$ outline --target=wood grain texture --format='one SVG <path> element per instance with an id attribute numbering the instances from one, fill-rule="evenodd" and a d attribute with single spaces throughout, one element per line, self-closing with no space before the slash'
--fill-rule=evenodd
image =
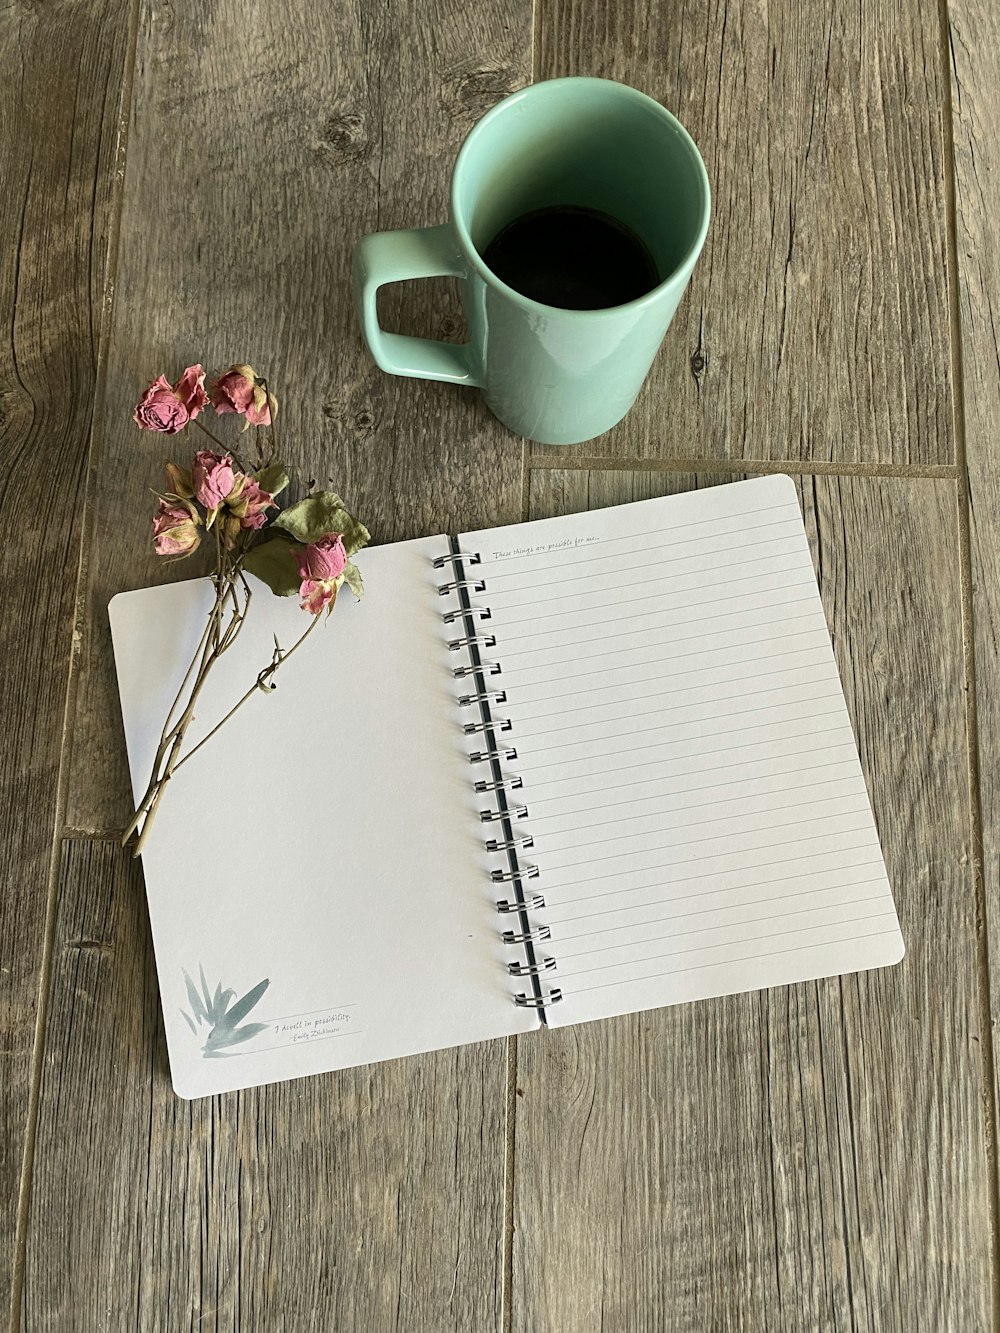
<path id="1" fill-rule="evenodd" d="M 119 590 L 202 572 L 194 563 L 162 567 L 149 548 L 150 488 L 159 484 L 162 457 L 189 457 L 205 440 L 141 435 L 130 421 L 133 402 L 149 378 L 201 358 L 215 368 L 247 359 L 270 378 L 281 398 L 283 452 L 302 480 L 335 485 L 382 541 L 518 518 L 521 504 L 521 444 L 501 431 L 471 393 L 385 377 L 368 360 L 355 325 L 348 280 L 351 245 L 367 230 L 442 220 L 450 165 L 464 132 L 490 101 L 529 77 L 530 9 L 519 0 L 484 9 L 459 3 L 247 6 L 233 0 L 141 7 L 116 296 L 107 355 L 107 401 L 97 467 L 68 801 L 69 825 L 89 829 L 122 826 L 129 794 L 107 626 L 107 600 Z M 25 1271 L 23 1328 L 262 1329 L 490 1329 L 501 1319 L 505 1053 L 500 1042 L 188 1105 L 170 1091 L 140 879 L 112 842 L 69 842 L 64 849 Z M 417 292 L 389 295 L 386 318 L 413 328 L 424 301 Z"/>
<path id="2" fill-rule="evenodd" d="M 931 0 L 906 0 L 889 7 L 867 0 L 853 6 L 780 0 L 688 0 L 680 6 L 651 6 L 638 0 L 538 0 L 536 78 L 578 74 L 616 78 L 650 93 L 677 114 L 703 151 L 713 189 L 713 219 L 703 255 L 644 391 L 629 416 L 606 436 L 574 448 L 582 456 L 773 458 L 943 464 L 953 461 L 942 131 L 943 82 L 938 5 Z"/>
<path id="3" fill-rule="evenodd" d="M 59 781 L 61 743 L 81 543 L 81 495 L 86 477 L 118 146 L 119 108 L 129 51 L 130 3 L 10 4 L 0 8 L 0 262 L 0 517 L 0 710 L 4 737 L 0 753 L 0 1311 L 8 1311 L 15 1222 L 21 1176 Z"/>
<path id="4" fill-rule="evenodd" d="M 982 1070 L 974 879 L 968 826 L 955 483 L 950 482 L 823 477 L 801 483 L 807 529 L 909 953 L 897 968 L 636 1015 L 518 1041 L 513 1329 L 692 1333 L 696 1330 L 984 1330 L 990 1326 L 990 1217 Z M 533 517 L 643 498 L 699 483 L 697 478 L 549 471 L 533 475 Z"/>
<path id="5" fill-rule="evenodd" d="M 530 0 L 507 0 L 489 7 L 439 0 L 430 5 L 362 0 L 343 6 L 256 6 L 249 17 L 239 0 L 196 0 L 168 7 L 143 5 L 123 210 L 119 276 L 108 362 L 108 399 L 97 484 L 97 509 L 68 811 L 69 826 L 86 830 L 127 823 L 128 792 L 106 613 L 108 599 L 120 590 L 203 572 L 195 559 L 163 568 L 149 546 L 150 488 L 160 485 L 162 457 L 189 454 L 206 440 L 140 435 L 129 417 L 144 383 L 163 369 L 171 377 L 198 358 L 216 368 L 247 359 L 270 378 L 280 396 L 282 451 L 301 479 L 337 488 L 381 542 L 519 518 L 522 444 L 498 425 L 472 390 L 386 376 L 369 360 L 355 321 L 349 278 L 352 245 L 368 231 L 443 221 L 451 166 L 464 134 L 490 104 L 530 78 Z M 394 327 L 454 338 L 458 317 L 448 285 L 411 283 L 386 292 L 385 320 Z M 239 439 L 231 420 L 214 423 L 227 438 Z M 252 33 L 252 40 L 218 40 L 234 31 Z"/>
<path id="6" fill-rule="evenodd" d="M 1000 1016 L 1000 578 L 1000 477 L 997 464 L 1000 439 L 1000 11 L 987 0 L 957 0 L 949 6 L 956 207 L 957 303 L 960 323 L 964 396 L 964 437 L 970 520 L 970 602 L 973 613 L 979 748 L 977 758 L 982 835 L 982 872 L 984 879 L 994 1036 Z M 1000 1053 L 995 1050 L 994 1079 Z M 1000 1095 L 994 1097 L 994 1117 Z"/>
<path id="7" fill-rule="evenodd" d="M 64 843 L 54 953 L 52 1005 L 37 1148 L 23 1315 L 25 1330 L 235 1330 L 471 1330 L 497 1327 L 500 1296 L 504 1071 L 503 1044 L 475 1046 L 192 1103 L 181 1102 L 171 1090 L 140 874 L 114 843 L 93 840 Z"/>

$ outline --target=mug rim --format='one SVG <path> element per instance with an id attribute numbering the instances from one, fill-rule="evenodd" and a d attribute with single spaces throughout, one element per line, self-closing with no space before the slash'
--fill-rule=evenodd
<path id="1" fill-rule="evenodd" d="M 691 135 L 677 117 L 654 98 L 629 85 L 611 79 L 577 76 L 568 76 L 533 83 L 505 97 L 480 118 L 467 135 L 457 156 L 451 179 L 450 192 L 451 219 L 461 248 L 467 260 L 486 283 L 495 287 L 521 307 L 532 312 L 557 312 L 573 316 L 594 319 L 624 311 L 637 311 L 654 304 L 685 270 L 693 267 L 704 244 L 711 216 L 711 191 L 706 165 Z M 694 164 L 703 192 L 702 218 L 696 237 L 670 273 L 648 292 L 630 301 L 615 306 L 581 310 L 545 304 L 524 295 L 507 284 L 486 264 L 475 245 L 458 205 L 458 186 L 466 162 L 474 150 L 476 140 L 486 125 L 512 104 L 533 97 L 539 89 L 571 84 L 612 87 L 629 100 L 637 101 L 651 108 L 677 132 Z"/>

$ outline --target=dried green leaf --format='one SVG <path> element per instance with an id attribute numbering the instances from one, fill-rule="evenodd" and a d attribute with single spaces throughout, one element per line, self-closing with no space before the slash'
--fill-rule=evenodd
<path id="1" fill-rule="evenodd" d="M 167 462 L 165 468 L 169 486 L 172 492 L 182 499 L 191 499 L 194 495 L 192 472 L 190 468 L 185 469 L 172 462 Z"/>
<path id="2" fill-rule="evenodd" d="M 357 566 L 349 561 L 346 565 L 343 571 L 343 578 L 349 588 L 356 598 L 360 600 L 363 595 L 363 585 L 361 573 Z"/>
<path id="3" fill-rule="evenodd" d="M 290 596 L 298 593 L 300 584 L 297 563 L 292 545 L 285 538 L 273 538 L 252 547 L 243 558 L 243 567 L 262 581 L 278 596 Z"/>
<path id="4" fill-rule="evenodd" d="M 368 543 L 370 535 L 367 529 L 348 512 L 339 496 L 329 491 L 320 491 L 291 506 L 280 513 L 274 521 L 274 526 L 283 528 L 304 544 L 310 544 L 331 533 L 342 535 L 347 556 L 351 556 Z"/>
<path id="5" fill-rule="evenodd" d="M 274 496 L 279 494 L 289 485 L 289 477 L 283 465 L 279 462 L 275 462 L 261 469 L 253 474 L 261 489 Z"/>

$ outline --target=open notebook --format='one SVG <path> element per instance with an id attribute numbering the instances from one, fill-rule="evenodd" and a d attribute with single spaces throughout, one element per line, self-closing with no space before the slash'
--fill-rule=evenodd
<path id="1" fill-rule="evenodd" d="M 347 596 L 278 676 L 275 693 L 254 698 L 170 783 L 143 858 L 174 1088 L 187 1098 L 536 1029 L 893 963 L 904 949 L 791 481 L 771 477 L 579 515 L 367 549 L 360 556 L 367 592 L 360 605 Z M 162 722 L 199 637 L 213 592 L 200 580 L 118 595 L 110 613 L 135 794 L 144 789 Z M 274 636 L 287 645 L 301 632 L 303 611 L 261 591 L 238 641 L 212 673 L 190 741 L 205 733 L 271 659 Z"/>

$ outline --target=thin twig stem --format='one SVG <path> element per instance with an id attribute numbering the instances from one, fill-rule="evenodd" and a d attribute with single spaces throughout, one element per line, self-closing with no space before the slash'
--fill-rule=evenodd
<path id="1" fill-rule="evenodd" d="M 201 420 L 197 418 L 193 418 L 193 424 L 218 445 L 223 454 L 229 454 L 231 451 L 216 434 L 203 424 Z"/>
<path id="2" fill-rule="evenodd" d="M 276 421 L 277 413 L 277 401 L 272 399 L 267 379 L 261 376 L 259 381 L 265 392 L 266 400 L 270 416 L 270 453 L 269 462 L 278 457 L 278 433 Z"/>
<path id="3" fill-rule="evenodd" d="M 198 428 L 216 444 L 223 454 L 232 458 L 243 472 L 250 471 L 235 448 L 226 444 L 198 418 L 194 418 L 192 424 Z"/>
<path id="4" fill-rule="evenodd" d="M 311 618 L 311 623 L 299 638 L 287 652 L 281 654 L 280 658 L 260 672 L 255 683 L 216 725 L 213 729 L 173 766 L 173 773 L 178 770 L 193 757 L 196 752 L 259 690 L 267 690 L 270 679 L 303 643 L 320 620 L 320 615 L 316 615 Z"/>
<path id="5" fill-rule="evenodd" d="M 180 748 L 187 730 L 194 718 L 194 707 L 214 662 L 230 646 L 242 626 L 245 608 L 234 615 L 221 639 L 218 632 L 223 608 L 233 586 L 216 575 L 216 598 L 202 640 L 192 662 L 198 666 L 184 710 L 175 725 L 164 727 L 153 764 L 149 784 L 122 839 L 123 845 L 142 822 L 142 832 L 135 850 L 135 856 L 141 851 L 150 818 L 159 803 L 163 787 L 177 764 Z M 180 694 L 172 707 L 172 713 L 180 703 Z M 189 667 L 186 679 L 192 675 Z"/>

